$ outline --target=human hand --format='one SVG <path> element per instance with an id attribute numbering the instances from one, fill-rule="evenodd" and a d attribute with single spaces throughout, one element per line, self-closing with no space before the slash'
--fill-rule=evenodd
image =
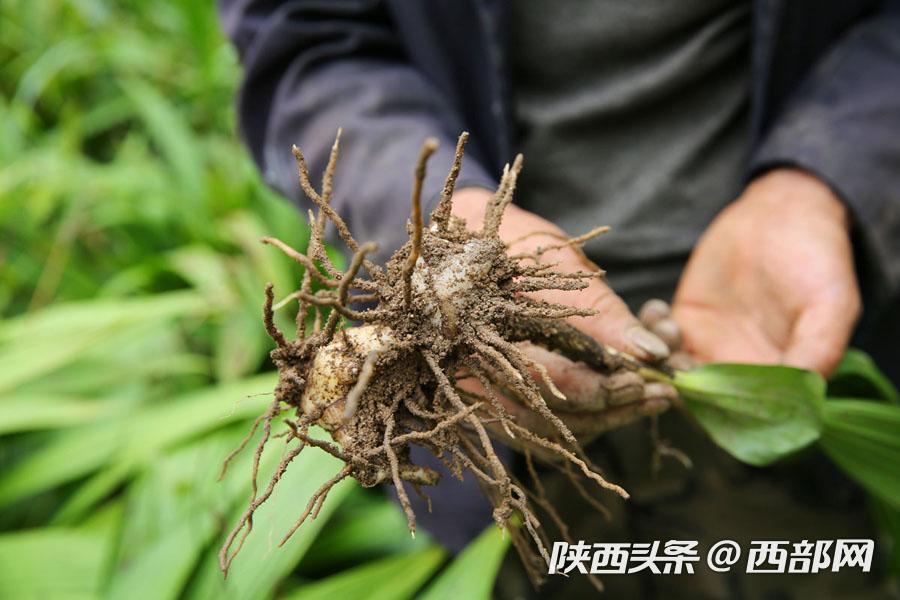
<path id="1" fill-rule="evenodd" d="M 669 349 L 659 337 L 647 330 L 622 301 L 600 277 L 588 280 L 588 288 L 573 291 L 549 290 L 528 294 L 547 302 L 594 310 L 596 314 L 588 317 L 577 316 L 569 319 L 573 325 L 602 343 L 644 361 L 656 362 L 668 357 Z M 576 245 L 547 250 L 551 246 L 557 246 L 568 237 L 561 229 L 541 217 L 510 204 L 506 209 L 499 231 L 500 237 L 509 245 L 509 253 L 513 255 L 539 253 L 543 262 L 556 263 L 555 270 L 566 273 L 582 271 L 600 271 Z M 482 225 L 484 210 L 493 193 L 481 188 L 464 188 L 454 193 L 453 214 L 465 220 L 469 229 L 479 229 Z"/>
<path id="2" fill-rule="evenodd" d="M 529 358 L 545 368 L 557 389 L 563 392 L 563 399 L 547 388 L 538 372 L 529 373 L 537 383 L 545 402 L 581 443 L 587 443 L 603 433 L 629 424 L 640 419 L 659 414 L 667 409 L 679 399 L 674 387 L 664 383 L 647 381 L 637 372 L 624 367 L 609 373 L 601 373 L 580 362 L 574 362 L 559 354 L 527 342 L 517 344 Z M 669 365 L 678 368 L 690 368 L 693 360 L 680 350 L 681 332 L 671 317 L 669 305 L 660 300 L 651 300 L 640 310 L 640 319 L 644 326 L 659 333 L 673 352 Z M 498 398 L 508 413 L 521 425 L 533 432 L 548 438 L 556 438 L 557 432 L 552 424 L 524 404 L 500 394 Z M 484 398 L 486 392 L 475 378 L 457 379 L 459 389 Z M 495 432 L 504 433 L 502 428 L 494 427 Z M 515 440 L 507 439 L 507 443 L 514 444 Z"/>
<path id="3" fill-rule="evenodd" d="M 701 361 L 783 363 L 816 371 L 827 376 L 839 362 L 860 312 L 861 304 L 852 258 L 846 208 L 828 187 L 814 176 L 795 169 L 775 169 L 755 179 L 742 195 L 715 219 L 698 242 L 682 276 L 673 304 L 674 316 L 683 329 L 685 348 Z"/>
<path id="4" fill-rule="evenodd" d="M 624 367 L 609 373 L 599 373 L 581 362 L 576 363 L 558 354 L 527 343 L 519 344 L 529 357 L 546 368 L 557 388 L 564 390 L 565 399 L 558 398 L 540 382 L 541 393 L 548 405 L 583 444 L 603 433 L 629 424 L 642 418 L 659 414 L 678 401 L 677 391 L 670 385 L 659 382 L 647 381 L 637 372 Z M 680 328 L 672 317 L 670 305 L 661 300 L 656 299 L 645 302 L 638 314 L 641 324 L 665 342 L 671 354 L 666 364 L 674 368 L 688 369 L 694 366 L 693 358 L 681 350 L 682 338 Z M 505 400 L 504 404 L 509 412 L 532 431 L 552 436 L 552 427 L 538 415 L 523 405 Z"/>
<path id="5" fill-rule="evenodd" d="M 677 396 L 673 388 L 662 383 L 647 383 L 637 372 L 624 369 L 611 373 L 600 373 L 581 363 L 575 363 L 562 356 L 530 344 L 522 344 L 522 349 L 536 362 L 544 366 L 565 400 L 545 389 L 542 396 L 553 411 L 583 443 L 605 431 L 623 426 L 638 419 L 664 411 Z M 573 291 L 549 291 L 531 294 L 545 301 L 599 311 L 596 316 L 571 318 L 572 324 L 604 344 L 651 362 L 663 360 L 669 355 L 669 348 L 665 342 L 646 328 L 600 278 L 594 278 L 586 289 Z M 535 215 L 510 204 L 504 215 L 499 235 L 509 244 L 509 253 L 515 255 L 539 253 L 542 261 L 556 264 L 555 269 L 565 272 L 600 270 L 575 246 L 546 250 L 568 238 L 559 228 Z M 454 193 L 454 215 L 465 220 L 470 229 L 481 227 L 484 208 L 492 194 L 480 188 L 465 188 Z M 555 437 L 553 425 L 524 405 L 508 398 L 499 398 L 517 422 L 532 431 L 550 437 Z M 458 380 L 460 389 L 482 395 L 484 391 L 475 379 Z M 674 321 L 666 318 L 661 332 L 678 335 Z M 532 373 L 536 382 L 541 380 L 539 374 Z"/>

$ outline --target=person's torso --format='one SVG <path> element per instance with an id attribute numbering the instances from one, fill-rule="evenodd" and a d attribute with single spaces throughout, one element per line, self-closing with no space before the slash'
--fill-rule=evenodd
<path id="1" fill-rule="evenodd" d="M 608 267 L 614 288 L 634 303 L 652 293 L 671 293 L 680 268 L 699 235 L 718 211 L 739 194 L 748 145 L 750 3 L 721 0 L 690 0 L 674 3 L 658 0 L 639 2 L 564 0 L 550 3 L 533 0 L 512 0 L 509 57 L 512 68 L 512 93 L 520 147 L 526 158 L 516 202 L 545 217 L 575 236 L 599 224 L 612 225 L 612 232 L 591 243 L 586 250 L 601 266 Z"/>

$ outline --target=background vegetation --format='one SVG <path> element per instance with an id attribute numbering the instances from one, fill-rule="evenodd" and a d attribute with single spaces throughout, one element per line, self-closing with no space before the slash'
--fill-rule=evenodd
<path id="1" fill-rule="evenodd" d="M 234 131 L 233 104 L 239 69 L 233 49 L 222 39 L 211 0 L 4 0 L 0 5 L 0 598 L 332 598 L 487 597 L 508 541 L 492 528 L 454 561 L 425 535 L 410 539 L 400 510 L 378 490 L 363 490 L 350 480 L 335 488 L 318 519 L 304 525 L 282 550 L 273 546 L 301 511 L 310 493 L 339 468 L 330 456 L 306 451 L 294 464 L 270 502 L 257 513 L 255 528 L 225 584 L 215 556 L 225 535 L 249 501 L 249 452 L 240 457 L 222 483 L 216 481 L 222 460 L 270 402 L 275 379 L 267 356 L 271 345 L 261 326 L 262 287 L 270 280 L 281 290 L 295 289 L 301 274 L 295 265 L 257 242 L 262 235 L 275 235 L 297 247 L 305 246 L 306 230 L 297 210 L 265 187 Z M 885 531 L 900 532 L 896 390 L 859 354 L 849 354 L 832 396 L 878 398 L 889 404 L 831 403 L 834 426 L 820 433 L 823 448 L 877 497 L 872 505 Z M 261 477 L 275 466 L 283 445 L 269 444 Z M 900 549 L 893 547 L 892 570 L 900 573 Z M 716 389 L 720 409 L 729 396 Z"/>
<path id="2" fill-rule="evenodd" d="M 249 453 L 236 462 L 223 482 L 215 482 L 221 461 L 270 402 L 274 378 L 266 355 L 271 347 L 259 320 L 264 282 L 273 281 L 279 290 L 294 289 L 301 273 L 257 239 L 270 233 L 302 248 L 306 232 L 296 210 L 265 188 L 234 132 L 233 95 L 240 74 L 234 52 L 220 35 L 212 2 L 128 0 L 5 0 L 0 7 L 0 437 L 0 597 L 256 598 L 276 595 L 289 598 L 356 597 L 406 598 L 426 584 L 433 598 L 453 586 L 458 597 L 486 596 L 507 542 L 491 530 L 438 576 L 446 554 L 425 536 L 410 540 L 398 509 L 378 491 L 363 491 L 350 481 L 335 489 L 317 520 L 305 525 L 284 549 L 273 548 L 272 537 L 287 529 L 311 491 L 338 468 L 326 454 L 304 453 L 256 520 L 256 528 L 224 585 L 214 558 L 222 539 L 249 499 Z M 270 470 L 282 447 L 274 443 L 263 460 Z"/>

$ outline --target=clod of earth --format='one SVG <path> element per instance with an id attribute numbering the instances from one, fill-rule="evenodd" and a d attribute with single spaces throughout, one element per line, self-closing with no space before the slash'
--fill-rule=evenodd
<path id="1" fill-rule="evenodd" d="M 315 518 L 332 486 L 350 476 L 368 488 L 388 481 L 394 485 L 412 534 L 417 526 L 406 485 L 418 492 L 439 480 L 437 471 L 410 462 L 409 444 L 427 447 L 458 479 L 466 469 L 474 474 L 492 504 L 494 522 L 510 531 L 517 548 L 535 575 L 535 556 L 516 527 L 509 527 L 516 514 L 543 560 L 548 562 L 547 541 L 530 502 L 543 506 L 562 531 L 566 526 L 544 496 L 538 481 L 532 491 L 515 479 L 498 457 L 488 429 L 504 432 L 507 439 L 556 458 L 556 463 L 583 492 L 575 473 L 598 486 L 627 498 L 626 490 L 608 481 L 591 465 L 571 431 L 543 400 L 541 389 L 564 399 L 542 366 L 527 356 L 516 343 L 526 340 L 603 372 L 640 368 L 635 360 L 602 346 L 567 323 L 565 318 L 594 312 L 534 299 L 523 292 L 583 289 L 599 272 L 561 273 L 535 255 L 510 256 L 498 233 L 505 207 L 511 202 L 522 163 L 522 155 L 505 168 L 498 188 L 487 206 L 482 231 L 468 231 L 464 222 L 451 214 L 451 200 L 468 134 L 460 135 L 453 164 L 427 228 L 422 221 L 421 194 L 427 160 L 437 147 L 435 139 L 425 141 L 415 167 L 408 241 L 381 267 L 367 258 L 376 245 L 358 243 L 330 204 L 333 178 L 339 150 L 340 132 L 331 152 L 320 192 L 312 187 L 303 153 L 294 147 L 302 189 L 319 210 L 309 214 L 311 237 L 306 255 L 273 238 L 263 239 L 305 267 L 301 287 L 285 299 L 299 301 L 295 341 L 289 341 L 273 323 L 273 289 L 267 285 L 264 309 L 265 327 L 278 347 L 270 354 L 280 373 L 274 402 L 227 461 L 243 448 L 261 423 L 264 431 L 253 461 L 253 490 L 251 502 L 220 550 L 220 566 L 226 572 L 253 526 L 254 511 L 269 498 L 292 459 L 312 445 L 340 459 L 345 465 L 316 491 L 282 543 L 308 518 Z M 295 441 L 261 494 L 256 482 L 261 452 L 272 436 L 271 423 L 285 411 L 292 411 L 288 433 Z M 513 418 L 498 398 L 501 393 L 522 403 L 552 426 L 553 436 L 539 435 Z M 341 273 L 326 255 L 322 237 L 329 221 L 353 255 L 347 270 Z M 469 377 L 480 383 L 484 395 L 461 391 L 455 383 Z M 335 443 L 310 438 L 308 429 L 315 424 L 329 431 Z M 578 246 L 605 229 L 600 227 L 587 235 L 560 241 L 558 247 Z M 362 325 L 341 329 L 342 317 Z M 305 332 L 310 312 L 315 319 L 311 334 Z M 530 474 L 535 475 L 530 453 L 526 455 Z M 313 292 L 314 281 L 323 288 Z"/>

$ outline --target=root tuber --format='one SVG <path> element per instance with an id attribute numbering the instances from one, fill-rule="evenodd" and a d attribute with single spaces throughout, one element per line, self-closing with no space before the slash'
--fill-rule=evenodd
<path id="1" fill-rule="evenodd" d="M 517 483 L 497 456 L 488 428 L 506 432 L 506 437 L 555 457 L 573 479 L 576 472 L 600 487 L 627 498 L 625 490 L 607 481 L 585 461 L 575 436 L 545 401 L 542 391 L 564 399 L 543 368 L 515 343 L 526 340 L 603 372 L 640 368 L 635 360 L 606 348 L 565 322 L 566 317 L 593 313 L 536 300 L 522 293 L 548 289 L 581 290 L 597 272 L 558 273 L 534 256 L 511 256 L 497 233 L 505 208 L 512 200 L 522 163 L 521 154 L 506 168 L 486 212 L 482 231 L 471 231 L 451 213 L 451 201 L 467 135 L 459 136 L 455 159 L 428 227 L 422 222 L 421 191 L 427 160 L 436 147 L 436 140 L 426 140 L 415 167 L 408 240 L 383 267 L 366 258 L 376 246 L 358 243 L 330 204 L 340 138 L 339 131 L 326 169 L 321 193 L 313 189 L 303 153 L 294 147 L 302 188 L 319 210 L 310 216 L 311 238 L 305 255 L 272 238 L 263 239 L 306 268 L 300 288 L 280 303 L 299 301 L 295 340 L 289 341 L 273 322 L 273 288 L 266 287 L 264 325 L 277 346 L 271 355 L 280 375 L 273 406 L 256 421 L 265 428 L 255 456 L 253 498 L 220 551 L 220 567 L 226 572 L 253 525 L 253 512 L 267 499 L 292 459 L 309 445 L 338 457 L 345 465 L 315 493 L 285 539 L 308 518 L 314 518 L 331 488 L 347 476 L 368 487 L 388 482 L 395 486 L 412 534 L 417 524 L 405 487 L 435 485 L 440 474 L 410 461 L 409 444 L 414 443 L 434 452 L 458 477 L 466 469 L 475 474 L 493 505 L 496 524 L 518 534 L 510 525 L 515 512 L 540 556 L 547 560 L 546 540 L 528 497 L 540 504 L 543 496 Z M 261 494 L 256 493 L 256 471 L 274 419 L 287 410 L 292 447 Z M 353 255 L 348 269 L 341 273 L 328 259 L 323 245 L 324 229 L 329 221 Z M 510 415 L 498 398 L 502 394 L 513 397 L 549 425 L 552 436 L 539 435 Z M 484 390 L 484 397 L 458 390 L 456 384 L 464 377 L 476 378 Z M 314 439 L 307 434 L 313 424 L 329 431 L 335 443 Z M 599 228 L 582 237 L 559 241 L 561 245 L 578 245 L 605 229 Z M 342 317 L 359 323 L 358 327 L 339 328 Z M 314 324 L 311 334 L 305 328 L 311 312 Z M 563 523 L 556 511 L 550 511 L 551 519 Z M 313 293 L 313 281 L 325 287 Z M 516 548 L 528 546 L 517 538 Z M 529 472 L 535 477 L 529 453 Z"/>

